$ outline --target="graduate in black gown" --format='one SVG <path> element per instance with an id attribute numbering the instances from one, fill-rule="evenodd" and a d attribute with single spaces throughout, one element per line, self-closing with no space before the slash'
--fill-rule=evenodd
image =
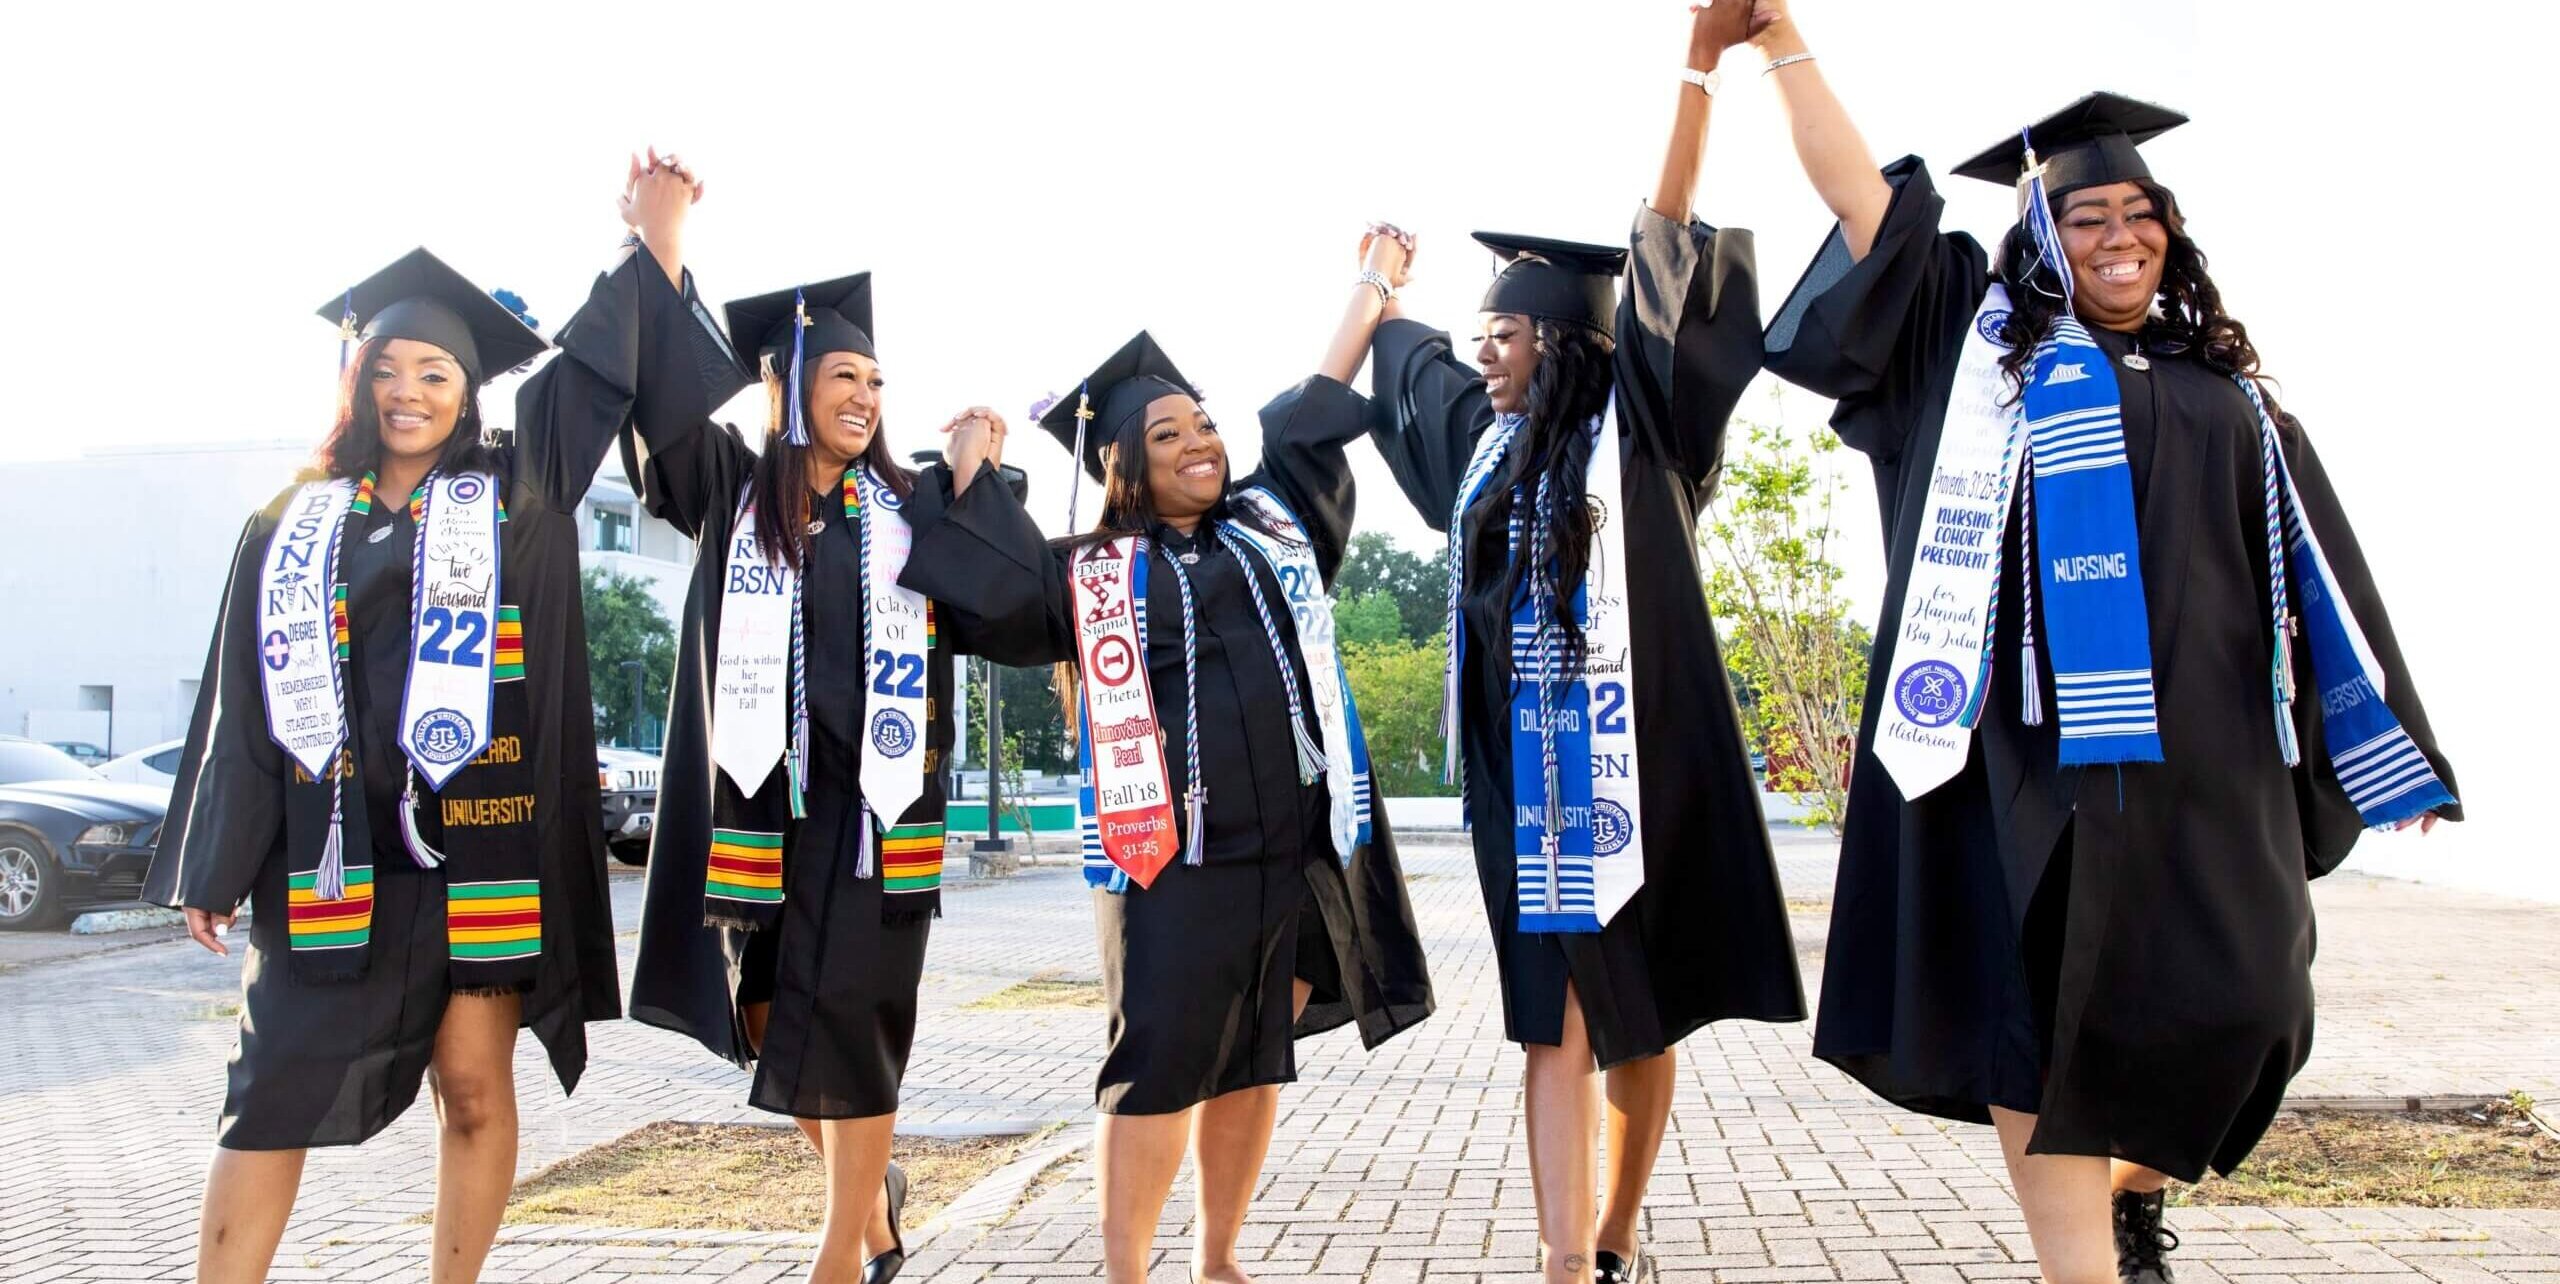
<path id="1" fill-rule="evenodd" d="M 400 1116 L 430 1070 L 441 1131 L 433 1262 L 437 1280 L 473 1278 L 491 1245 L 515 1171 L 515 1031 L 532 1029 L 565 1091 L 574 1088 L 586 1061 L 585 1023 L 620 1015 L 601 830 L 578 560 L 579 505 L 631 403 L 639 336 L 673 321 L 670 261 L 633 244 L 556 336 L 561 352 L 519 389 L 513 435 L 485 436 L 479 398 L 485 382 L 533 359 L 546 345 L 529 323 L 421 250 L 329 301 L 322 315 L 349 326 L 339 421 L 302 478 L 250 519 L 241 537 L 146 899 L 184 909 L 192 936 L 217 954 L 237 906 L 252 904 L 242 1014 L 199 1231 L 199 1274 L 210 1281 L 263 1279 L 296 1197 L 306 1147 L 358 1145 Z M 694 195 L 684 174 L 635 164 L 625 208 L 679 205 Z"/>
<path id="2" fill-rule="evenodd" d="M 1548 1279 L 1632 1280 L 1644 1272 L 1636 1223 L 1676 1084 L 1674 1044 L 1716 1019 L 1802 1020 L 1804 1003 L 1768 832 L 1699 574 L 1694 527 L 1720 475 L 1728 415 L 1760 365 L 1752 234 L 1693 221 L 1690 213 L 1719 56 L 1744 33 L 1738 8 L 1719 4 L 1694 16 L 1687 59 L 1697 81 L 1680 86 L 1672 139 L 1653 199 L 1638 211 L 1627 251 L 1523 237 L 1479 236 L 1510 262 L 1486 294 L 1478 371 L 1458 361 L 1448 336 L 1385 307 L 1372 352 L 1380 451 L 1423 518 L 1451 539 L 1462 656 L 1454 681 L 1466 806 L 1502 984 L 1506 1037 L 1526 1046 L 1529 1147 Z M 1542 638 L 1569 659 L 1568 611 L 1550 609 L 1532 623 L 1533 598 L 1569 601 L 1633 614 L 1633 627 L 1582 614 L 1582 680 L 1547 683 L 1552 702 L 1587 701 L 1548 720 L 1563 740 L 1553 772 L 1543 771 L 1538 657 L 1515 654 L 1513 638 Z M 1607 1165 L 1594 1217 L 1595 1066 L 1606 1072 Z M 1568 864 L 1577 838 L 1588 866 Z M 1549 827 L 1545 785 L 1559 801 Z"/>
<path id="3" fill-rule="evenodd" d="M 1262 408 L 1264 455 L 1258 471 L 1232 479 L 1224 441 L 1190 385 L 1142 332 L 1042 419 L 1091 475 L 1082 511 L 1101 513 L 1093 533 L 1050 544 L 1002 487 L 971 484 L 922 529 L 907 581 L 1021 635 L 1006 642 L 1013 661 L 1076 661 L 1068 680 L 1086 711 L 1104 707 L 1086 684 L 1133 693 L 1135 708 L 1092 720 L 1085 848 L 1111 1020 L 1097 1091 L 1105 1270 L 1123 1284 L 1145 1279 L 1154 1231 L 1186 1147 L 1195 1138 L 1200 1210 L 1192 1273 L 1203 1280 L 1240 1278 L 1234 1248 L 1274 1125 L 1278 1085 L 1296 1078 L 1294 1040 L 1352 1022 L 1370 1048 L 1430 1015 L 1433 995 L 1385 812 L 1368 806 L 1365 749 L 1332 644 L 1328 585 L 1351 538 L 1351 482 L 1345 447 L 1366 429 L 1369 407 L 1346 383 L 1358 360 L 1305 380 Z M 1084 595 L 1109 579 L 1092 558 L 1117 550 L 1124 576 L 1104 599 L 1127 630 L 1097 641 L 1091 663 L 1079 654 Z M 1121 766 L 1144 776 L 1155 809 L 1125 823 L 1117 799 Z M 1143 854 L 1116 848 L 1124 823 L 1152 827 Z M 954 443 L 955 470 L 967 476 L 969 447 Z M 1130 683 L 1142 654 L 1145 692 Z"/>
<path id="4" fill-rule="evenodd" d="M 897 1220 L 905 1179 L 888 1160 L 931 922 L 939 914 L 954 653 L 971 650 L 979 633 L 966 613 L 894 591 L 917 486 L 947 486 L 936 469 L 920 479 L 899 464 L 884 430 L 884 375 L 875 345 L 868 272 L 728 303 L 724 338 L 685 279 L 683 305 L 692 322 L 640 352 L 641 388 L 624 441 L 629 470 L 648 509 L 697 541 L 696 567 L 684 610 L 632 996 L 634 1018 L 685 1034 L 753 1073 L 749 1103 L 793 1118 L 826 1161 L 828 1204 L 812 1278 L 886 1283 L 905 1261 Z M 772 418 L 759 449 L 709 415 L 745 384 L 759 371 Z"/>
<path id="5" fill-rule="evenodd" d="M 2225 312 L 2170 192 L 2151 177 L 2135 144 L 2185 119 L 2149 104 L 2094 94 L 2015 136 L 1957 169 L 2005 185 L 2041 178 L 2020 209 L 2051 232 L 2049 251 L 2022 225 L 1993 252 L 1940 224 L 1943 202 L 1916 156 L 1878 169 L 1781 6 L 1764 2 L 1757 18 L 1809 177 L 1841 222 L 1767 334 L 1771 369 L 1839 402 L 1836 431 L 1872 462 L 1890 567 L 1850 800 L 1814 1050 L 1896 1104 L 1949 1118 L 1996 1122 L 2047 1279 L 2164 1278 L 2161 1187 L 2245 1160 L 2311 1049 L 2313 923 L 2308 881 L 2338 865 L 2366 824 L 2459 818 L 2451 778 L 2340 503 L 2303 428 L 2266 402 L 2248 333 Z M 1900 750 L 1954 711 L 1931 705 L 1931 678 L 1958 691 L 1974 666 L 1920 657 L 1910 585 L 1965 560 L 1948 552 L 1948 491 L 2016 496 L 1975 526 L 2005 533 L 1964 613 L 1963 639 L 1988 641 L 1978 723 L 1928 773 L 1913 775 Z M 2120 639 L 2147 651 L 2155 741 L 2112 762 L 2085 753 L 2086 710 L 2110 702 L 2075 697 L 2062 634 L 2092 565 L 2145 587 Z M 2111 379 L 2122 403 L 2119 465 L 2056 469 L 2039 426 L 2031 447 L 2033 486 L 1938 486 L 1977 415 L 1994 410 L 2041 424 L 2040 401 Z M 2339 692 L 2345 666 L 2320 653 L 2324 599 L 2347 606 L 2369 645 L 2413 786 L 2384 804 L 2331 762 L 2382 707 Z M 2325 576 L 2299 543 L 2270 567 L 2270 464 L 2282 463 L 2282 498 L 2325 555 Z M 2078 555 L 2063 524 L 2114 505 L 2125 548 L 2094 560 Z M 2293 640 L 2284 661 L 2302 688 L 2288 713 L 2274 700 L 2278 609 Z M 2114 494 L 2057 489 L 2115 471 Z M 2039 574 L 2021 577 L 2021 540 L 2032 538 Z"/>

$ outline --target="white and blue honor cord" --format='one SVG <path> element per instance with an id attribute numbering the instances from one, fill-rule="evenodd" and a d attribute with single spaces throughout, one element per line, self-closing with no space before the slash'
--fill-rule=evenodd
<path id="1" fill-rule="evenodd" d="M 1197 703 L 1197 673 L 1194 594 L 1190 581 L 1179 557 L 1167 557 L 1174 573 L 1181 603 L 1186 707 L 1186 826 L 1184 863 L 1195 867 L 1203 863 L 1207 792 L 1199 761 L 1200 730 Z M 1135 554 L 1142 558 L 1147 554 L 1143 540 Z M 1138 608 L 1143 617 L 1143 605 Z"/>
<path id="2" fill-rule="evenodd" d="M 1317 784 L 1326 768 L 1324 755 L 1306 731 L 1302 698 L 1290 659 L 1276 627 L 1275 619 L 1253 571 L 1254 559 L 1248 557 L 1244 543 L 1223 522 L 1216 527 L 1217 536 L 1237 560 L 1283 681 L 1291 729 L 1296 748 L 1299 784 L 1303 786 Z"/>
<path id="3" fill-rule="evenodd" d="M 794 289 L 793 339 L 787 385 L 789 402 L 784 439 L 787 444 L 797 447 L 806 447 L 810 441 L 803 403 L 803 383 L 802 366 L 804 357 L 805 331 L 808 326 L 804 292 Z"/>

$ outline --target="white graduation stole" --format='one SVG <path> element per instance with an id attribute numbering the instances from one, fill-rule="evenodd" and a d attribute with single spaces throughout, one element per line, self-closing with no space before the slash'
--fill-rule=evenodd
<path id="1" fill-rule="evenodd" d="M 1623 443 L 1612 401 L 1596 422 L 1596 438 L 1585 476 L 1585 503 L 1591 507 L 1593 533 L 1583 585 L 1585 660 L 1581 679 L 1564 694 L 1577 705 L 1571 716 L 1587 733 L 1589 762 L 1558 762 L 1557 771 L 1587 771 L 1591 774 L 1593 923 L 1570 930 L 1598 930 L 1632 899 L 1644 883 L 1642 812 L 1635 711 L 1639 703 L 1631 650 L 1632 622 L 1624 532 Z M 1465 642 L 1458 603 L 1464 582 L 1464 515 L 1526 422 L 1523 416 L 1509 415 L 1482 435 L 1462 480 L 1450 523 L 1448 647 L 1444 677 L 1443 725 L 1452 772 L 1459 757 L 1460 675 Z M 1506 726 L 1516 760 L 1539 729 Z M 1515 816 L 1543 810 L 1545 799 L 1513 798 Z M 1525 522 L 1515 501 L 1513 521 Z M 1579 905 L 1559 910 L 1575 915 Z"/>
<path id="2" fill-rule="evenodd" d="M 912 548 L 912 535 L 895 494 L 865 467 L 847 471 L 841 485 L 846 514 L 859 522 L 861 569 L 865 592 L 862 662 L 869 686 L 864 703 L 869 715 L 860 757 L 859 784 L 864 806 L 884 824 L 893 826 L 924 790 L 927 655 L 934 636 L 928 600 L 897 584 Z M 713 700 L 712 755 L 744 795 L 752 798 L 801 728 L 806 659 L 799 643 L 800 579 L 787 564 L 768 563 L 757 544 L 757 517 L 745 499 L 733 528 L 724 584 Z"/>
<path id="3" fill-rule="evenodd" d="M 758 516 L 751 502 L 742 501 L 740 513 L 731 530 L 717 641 L 718 651 L 712 693 L 711 758 L 746 797 L 753 798 L 783 754 L 792 716 L 789 692 L 796 577 L 788 566 L 767 561 L 757 544 Z"/>
<path id="4" fill-rule="evenodd" d="M 1348 694 L 1337 652 L 1331 594 L 1327 592 L 1306 534 L 1276 495 L 1259 486 L 1237 493 L 1236 502 L 1251 506 L 1278 534 L 1262 530 L 1247 522 L 1226 523 L 1227 528 L 1252 545 L 1272 567 L 1288 600 L 1321 731 L 1329 805 L 1329 826 L 1338 859 L 1349 861 L 1356 845 L 1359 829 L 1356 774 L 1348 716 Z"/>
<path id="5" fill-rule="evenodd" d="M 335 644 L 330 611 L 339 533 L 357 486 L 349 479 L 304 483 L 289 502 L 269 544 L 261 574 L 258 614 L 259 658 L 268 734 L 312 780 L 324 780 L 347 735 L 343 699 L 335 669 Z"/>
<path id="6" fill-rule="evenodd" d="M 1595 910 L 1604 926 L 1644 885 L 1639 756 L 1635 731 L 1637 686 L 1632 660 L 1632 620 L 1628 591 L 1631 576 L 1626 547 L 1621 430 L 1616 422 L 1613 405 L 1605 412 L 1586 476 L 1586 502 L 1591 506 L 1592 540 L 1584 585 L 1587 608 L 1583 685 L 1590 691 Z"/>
<path id="7" fill-rule="evenodd" d="M 437 790 L 485 749 L 490 741 L 499 602 L 499 495 L 494 478 L 477 472 L 429 478 L 413 550 L 414 587 L 410 661 L 399 734 L 401 748 L 431 789 Z"/>
<path id="8" fill-rule="evenodd" d="M 1994 282 L 1976 313 L 1959 355 L 1904 596 L 1894 620 L 1888 680 L 1873 739 L 1872 751 L 1907 799 L 1917 799 L 1962 771 L 1986 699 L 2003 543 L 2023 442 L 2023 418 L 2019 404 L 2001 404 L 2008 383 L 1999 363 L 2008 349 L 1999 338 L 2010 309 L 2006 289 Z"/>
<path id="9" fill-rule="evenodd" d="M 1154 711 L 1138 618 L 1146 605 L 1137 596 L 1136 567 L 1147 551 L 1143 538 L 1125 536 L 1095 542 L 1073 553 L 1070 574 L 1081 691 L 1092 756 L 1091 769 L 1099 841 L 1106 858 L 1144 889 L 1176 855 L 1176 827 L 1161 735 Z"/>
<path id="10" fill-rule="evenodd" d="M 860 785 L 865 805 L 883 824 L 895 826 L 925 788 L 923 744 L 927 722 L 927 661 L 933 634 L 928 599 L 897 583 L 910 555 L 913 536 L 896 495 L 865 467 L 846 475 L 847 497 L 859 495 L 865 592 L 864 641 L 870 686 L 866 699 L 868 722 L 861 753 Z"/>

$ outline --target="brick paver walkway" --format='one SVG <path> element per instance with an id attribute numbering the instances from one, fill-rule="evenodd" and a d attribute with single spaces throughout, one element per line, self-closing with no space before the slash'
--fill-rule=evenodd
<path id="1" fill-rule="evenodd" d="M 1414 841 L 1407 862 L 1442 1004 L 1436 1018 L 1368 1055 L 1346 1031 L 1304 1044 L 1244 1243 L 1257 1276 L 1404 1284 L 1530 1276 L 1535 1223 L 1520 1136 L 1518 1049 L 1503 1044 L 1472 864 L 1456 845 Z M 1894 1112 L 1807 1056 L 1808 1028 L 1728 1025 L 1683 1045 L 1681 1097 L 1648 1203 L 1647 1242 L 1673 1277 L 1733 1281 L 1901 1279 L 1923 1284 L 2036 1275 L 1989 1133 Z M 199 1182 L 232 1034 L 235 965 L 172 942 L 0 973 L 0 1280 L 187 1278 Z M 2518 1089 L 2560 1100 L 2560 909 L 2345 875 L 2320 884 L 2322 1031 L 2315 1063 L 2294 1086 L 2302 1097 L 2481 1097 Z M 1038 972 L 1093 975 L 1089 906 L 1071 871 L 1049 868 L 1000 884 L 958 884 L 937 931 L 902 1129 L 975 1130 L 1086 1118 L 1101 1018 L 1091 1011 L 963 1011 L 957 1005 Z M 2560 1212 L 2176 1210 L 2182 1280 L 2344 1275 L 2450 1284 L 2560 1284 Z M 432 1114 L 421 1106 L 365 1148 L 314 1153 L 277 1279 L 421 1279 L 433 1174 Z M 519 1060 L 526 1173 L 652 1120 L 770 1119 L 742 1106 L 743 1076 L 674 1036 L 622 1022 L 592 1028 L 593 1064 L 574 1104 L 562 1100 L 528 1039 Z M 510 1230 L 493 1258 L 488 1280 L 771 1279 L 796 1275 L 806 1253 L 790 1236 L 649 1235 L 542 1227 Z M 902 1278 L 943 1284 L 1097 1274 L 1088 1164 L 1073 1161 L 1048 1191 L 974 1244 L 950 1237 L 921 1253 Z M 1791 834 L 1782 849 L 1790 895 L 1815 901 L 1828 894 L 1828 847 Z M 1188 1179 L 1169 1208 L 1159 1279 L 1183 1278 Z M 1823 916 L 1809 904 L 1796 920 L 1809 991 L 1817 982 Z M 617 909 L 629 922 L 639 885 L 617 880 Z"/>

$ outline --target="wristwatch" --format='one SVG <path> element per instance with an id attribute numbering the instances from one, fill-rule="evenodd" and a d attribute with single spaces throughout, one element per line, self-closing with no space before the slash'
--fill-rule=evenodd
<path id="1" fill-rule="evenodd" d="M 1705 94 L 1712 96 L 1720 90 L 1721 80 L 1720 70 L 1701 71 L 1694 68 L 1683 68 L 1680 78 L 1685 82 L 1696 86 Z"/>

